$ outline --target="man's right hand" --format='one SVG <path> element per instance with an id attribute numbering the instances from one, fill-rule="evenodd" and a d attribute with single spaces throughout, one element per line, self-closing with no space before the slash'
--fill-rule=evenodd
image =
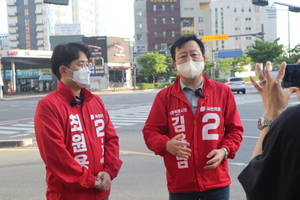
<path id="1" fill-rule="evenodd" d="M 166 148 L 168 152 L 175 156 L 182 157 L 180 158 L 185 158 L 187 159 L 190 155 L 191 157 L 191 149 L 190 149 L 186 147 L 190 145 L 185 139 L 185 134 L 179 134 L 174 137 L 166 143 Z"/>

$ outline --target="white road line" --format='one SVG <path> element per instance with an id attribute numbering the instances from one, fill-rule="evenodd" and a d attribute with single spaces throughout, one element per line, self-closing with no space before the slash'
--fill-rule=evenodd
<path id="1" fill-rule="evenodd" d="M 34 125 L 32 124 L 14 124 L 9 126 L 14 127 L 32 127 L 33 129 Z"/>
<path id="2" fill-rule="evenodd" d="M 0 130 L 0 134 L 4 134 L 7 135 L 19 133 L 19 131 L 10 131 Z"/>
<path id="3" fill-rule="evenodd" d="M 15 127 L 0 127 L 0 130 L 4 129 L 2 130 L 12 130 L 27 131 L 32 131 L 35 129 L 31 128 L 27 128 L 19 127 L 21 128 Z"/>

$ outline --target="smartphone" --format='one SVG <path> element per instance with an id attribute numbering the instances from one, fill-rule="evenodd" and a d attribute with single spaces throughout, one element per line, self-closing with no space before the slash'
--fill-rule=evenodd
<path id="1" fill-rule="evenodd" d="M 287 64 L 285 71 L 285 75 L 282 81 L 282 87 L 285 88 L 292 87 L 296 87 L 300 88 L 300 64 Z"/>

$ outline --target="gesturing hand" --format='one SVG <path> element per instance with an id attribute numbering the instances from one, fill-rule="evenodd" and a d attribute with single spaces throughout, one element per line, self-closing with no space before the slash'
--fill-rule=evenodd
<path id="1" fill-rule="evenodd" d="M 216 150 L 212 150 L 207 156 L 207 158 L 212 158 L 206 162 L 207 165 L 203 168 L 206 169 L 214 169 L 218 166 L 219 166 L 222 161 L 223 160 L 225 155 L 225 151 L 222 149 L 214 149 Z"/>
<path id="2" fill-rule="evenodd" d="M 258 91 L 261 95 L 264 107 L 265 107 L 265 112 L 264 110 L 263 116 L 267 118 L 268 119 L 273 119 L 277 118 L 280 113 L 284 110 L 288 103 L 291 94 L 297 91 L 297 88 L 292 87 L 285 90 L 281 87 L 281 82 L 285 74 L 286 62 L 283 62 L 280 67 L 278 74 L 275 78 L 272 78 L 270 71 L 271 71 L 271 63 L 272 62 L 268 61 L 264 70 L 264 71 L 261 69 L 260 64 L 256 64 L 256 71 L 260 81 L 260 85 L 255 81 L 253 77 L 250 77 L 250 80 L 254 86 Z"/>
<path id="3" fill-rule="evenodd" d="M 96 177 L 96 182 L 94 187 L 97 189 L 99 189 L 105 191 L 109 190 L 111 186 L 111 178 L 110 174 L 104 171 L 102 171 L 98 173 Z M 97 182 L 97 186 L 96 184 Z"/>
<path id="4" fill-rule="evenodd" d="M 191 154 L 191 149 L 190 149 L 186 147 L 190 145 L 187 141 L 186 143 L 185 136 L 186 138 L 185 134 L 179 134 L 174 137 L 166 143 L 166 147 L 167 151 L 175 156 L 177 156 L 183 158 L 188 158 Z"/>

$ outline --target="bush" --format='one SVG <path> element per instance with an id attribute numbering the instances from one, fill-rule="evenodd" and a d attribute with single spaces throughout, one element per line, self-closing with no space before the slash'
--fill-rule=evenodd
<path id="1" fill-rule="evenodd" d="M 227 82 L 227 79 L 216 78 L 215 81 L 223 83 Z"/>
<path id="2" fill-rule="evenodd" d="M 142 90 L 149 89 L 165 88 L 165 87 L 170 85 L 173 83 L 165 82 L 163 83 L 153 83 L 155 84 L 151 83 L 137 83 L 138 88 Z"/>
<path id="3" fill-rule="evenodd" d="M 242 77 L 242 79 L 246 82 L 250 82 L 250 78 L 248 77 Z M 251 76 L 257 81 L 259 81 L 258 76 Z"/>

